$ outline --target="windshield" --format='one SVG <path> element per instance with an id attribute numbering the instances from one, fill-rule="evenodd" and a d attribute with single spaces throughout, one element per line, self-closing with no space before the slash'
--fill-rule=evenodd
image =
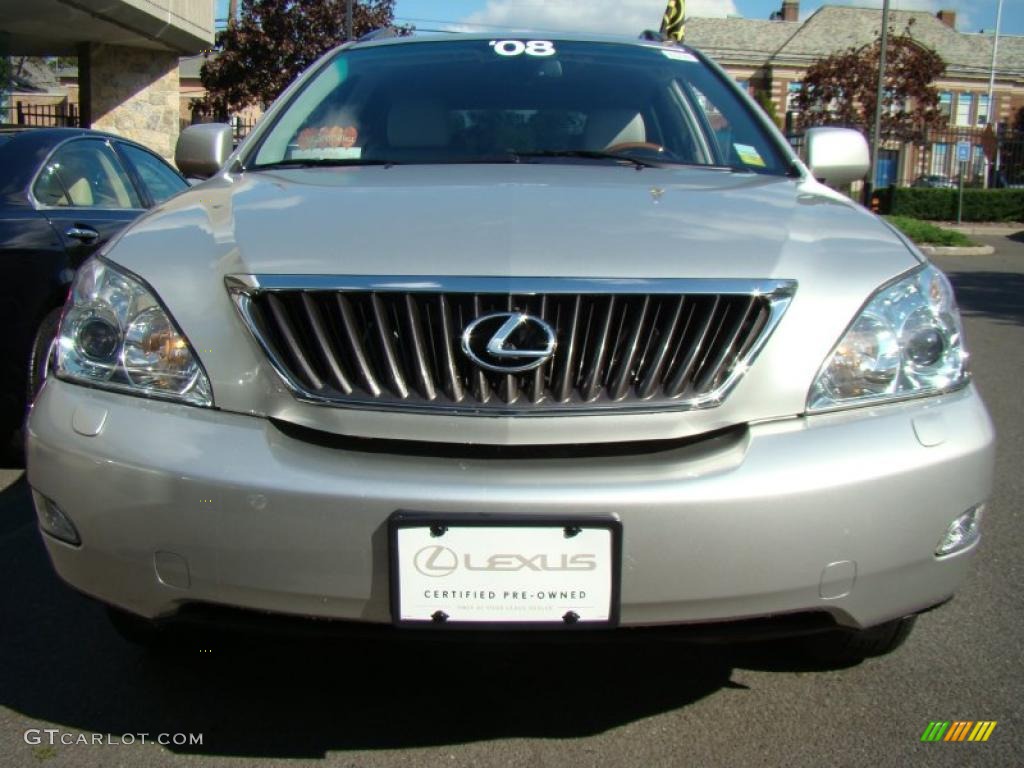
<path id="1" fill-rule="evenodd" d="M 737 93 L 715 72 L 685 48 L 674 46 L 524 39 L 431 41 L 367 47 L 340 52 L 298 91 L 248 155 L 245 165 L 256 168 L 284 164 L 532 162 L 544 157 L 610 161 L 618 155 L 638 163 L 727 167 L 760 173 L 785 174 L 789 163 Z"/>

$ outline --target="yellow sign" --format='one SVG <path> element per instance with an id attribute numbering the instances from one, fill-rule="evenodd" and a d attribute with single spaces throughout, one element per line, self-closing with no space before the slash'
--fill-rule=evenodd
<path id="1" fill-rule="evenodd" d="M 679 42 L 683 42 L 685 31 L 684 15 L 685 7 L 685 0 L 669 0 L 662 22 L 660 33 L 665 37 Z"/>

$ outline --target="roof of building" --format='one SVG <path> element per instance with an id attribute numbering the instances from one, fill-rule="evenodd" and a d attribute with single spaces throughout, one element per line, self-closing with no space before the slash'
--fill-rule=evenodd
<path id="1" fill-rule="evenodd" d="M 803 25 L 799 22 L 770 21 L 740 18 L 692 18 L 686 22 L 686 42 L 710 54 L 724 54 L 763 60 L 782 48 L 792 36 L 798 32 Z"/>
<path id="2" fill-rule="evenodd" d="M 882 13 L 876 8 L 861 8 L 842 6 L 822 6 L 803 22 L 763 21 L 740 19 L 693 19 L 687 22 L 687 42 L 721 60 L 738 63 L 759 60 L 763 63 L 804 65 L 816 59 L 854 47 L 870 45 L 879 35 Z M 951 74 L 987 74 L 991 67 L 993 39 L 991 35 L 960 33 L 927 11 L 890 11 L 890 27 L 897 32 L 907 31 L 916 41 L 936 51 L 944 59 Z M 1024 76 L 1024 36 L 1000 36 L 996 70 L 1004 75 Z"/>

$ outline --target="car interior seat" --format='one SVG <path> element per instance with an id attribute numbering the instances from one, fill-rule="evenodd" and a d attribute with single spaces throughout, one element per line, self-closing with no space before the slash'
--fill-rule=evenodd
<path id="1" fill-rule="evenodd" d="M 610 109 L 591 112 L 588 116 L 584 130 L 584 144 L 586 149 L 599 151 L 624 143 L 643 143 L 647 141 L 646 128 L 642 115 L 634 110 L 624 109 Z"/>
<path id="2" fill-rule="evenodd" d="M 398 102 L 388 111 L 387 128 L 388 149 L 394 159 L 402 159 L 407 156 L 411 157 L 422 154 L 422 150 L 449 147 L 451 139 L 451 126 L 449 112 L 439 100 L 427 98 L 415 98 Z"/>
<path id="3" fill-rule="evenodd" d="M 79 176 L 76 180 L 67 185 L 67 191 L 72 206 L 81 207 L 90 207 L 94 205 L 94 199 L 92 193 L 91 185 L 88 179 L 83 176 Z"/>

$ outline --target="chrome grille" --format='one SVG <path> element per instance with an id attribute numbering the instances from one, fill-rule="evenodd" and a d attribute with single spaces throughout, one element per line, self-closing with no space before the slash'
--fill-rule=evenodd
<path id="1" fill-rule="evenodd" d="M 396 409 L 442 409 L 455 412 L 541 414 L 562 411 L 693 408 L 716 406 L 740 378 L 780 318 L 796 287 L 792 281 L 617 280 L 300 276 L 231 275 L 226 281 L 240 314 L 289 388 L 301 399 L 325 404 Z M 486 370 L 469 359 L 460 343 L 463 330 L 476 319 L 494 312 L 521 312 L 543 320 L 555 332 L 557 343 L 552 357 L 534 370 L 511 374 Z"/>

